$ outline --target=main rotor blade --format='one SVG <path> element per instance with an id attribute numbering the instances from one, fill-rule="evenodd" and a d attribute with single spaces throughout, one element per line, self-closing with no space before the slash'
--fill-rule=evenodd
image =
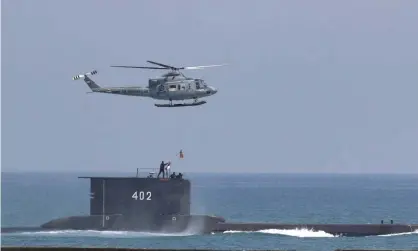
<path id="1" fill-rule="evenodd" d="M 147 62 L 153 64 L 158 65 L 163 67 L 154 67 L 136 66 L 126 66 L 122 65 L 112 66 L 110 67 L 129 68 L 150 69 L 170 69 L 178 71 L 179 70 L 189 70 L 202 69 L 211 67 L 215 67 L 227 65 L 227 64 L 208 65 L 197 66 L 181 67 L 179 68 L 172 66 L 148 60 Z"/>
<path id="2" fill-rule="evenodd" d="M 152 61 L 147 60 L 149 61 L 146 62 L 153 64 L 161 66 L 166 68 L 177 69 L 178 69 L 178 68 L 168 65 Z"/>
<path id="3" fill-rule="evenodd" d="M 166 69 L 168 68 L 156 67 L 150 67 L 134 66 L 109 66 L 112 67 L 127 68 L 133 68 L 148 69 Z"/>
<path id="4" fill-rule="evenodd" d="M 183 69 L 188 70 L 201 69 L 205 68 L 214 67 L 223 66 L 227 64 L 219 64 L 217 65 L 209 65 L 197 66 L 183 67 L 179 69 Z"/>

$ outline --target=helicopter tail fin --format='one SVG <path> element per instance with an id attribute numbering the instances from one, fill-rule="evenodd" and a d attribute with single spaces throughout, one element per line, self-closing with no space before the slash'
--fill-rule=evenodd
<path id="1" fill-rule="evenodd" d="M 102 88 L 100 86 L 96 84 L 93 80 L 88 77 L 89 75 L 93 75 L 97 74 L 97 70 L 93 70 L 93 71 L 83 74 L 75 76 L 71 79 L 76 80 L 83 78 L 85 83 L 89 86 L 89 87 L 93 92 L 96 89 Z"/>

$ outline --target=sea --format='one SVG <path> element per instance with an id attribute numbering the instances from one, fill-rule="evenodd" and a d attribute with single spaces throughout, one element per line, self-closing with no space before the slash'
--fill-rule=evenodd
<path id="1" fill-rule="evenodd" d="M 392 220 L 396 223 L 418 223 L 418 175 L 336 174 L 186 174 L 185 178 L 192 179 L 192 212 L 198 214 L 220 215 L 229 221 L 254 222 L 301 223 L 380 223 L 381 219 L 387 222 Z M 39 246 L 156 248 L 174 249 L 179 248 L 229 250 L 242 250 L 261 249 L 321 251 L 341 249 L 418 249 L 418 232 L 410 233 L 368 237 L 341 237 L 305 229 L 284 230 L 280 229 L 267 229 L 255 232 L 228 232 L 204 235 L 199 235 L 192 232 L 171 235 L 131 232 L 105 231 L 52 231 L 29 233 L 5 233 L 1 235 L 1 246 Z M 80 179 L 76 177 L 86 175 L 114 175 L 116 174 L 68 173 L 1 173 L 1 227 L 22 226 L 37 226 L 54 218 L 76 215 L 89 215 L 89 180 Z M 133 175 L 117 173 L 117 176 Z"/>

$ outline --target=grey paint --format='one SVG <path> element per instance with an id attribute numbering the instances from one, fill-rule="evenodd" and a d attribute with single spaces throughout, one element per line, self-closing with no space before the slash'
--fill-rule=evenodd
<path id="1" fill-rule="evenodd" d="M 200 233 L 223 232 L 228 230 L 243 231 L 255 231 L 265 229 L 296 229 L 305 228 L 319 231 L 321 230 L 334 235 L 357 236 L 364 236 L 412 232 L 418 229 L 417 224 L 361 224 L 313 224 L 253 223 L 228 222 L 220 216 L 198 215 L 190 214 L 190 200 L 191 186 L 190 181 L 182 179 L 171 179 L 124 177 L 86 177 L 91 179 L 91 186 L 90 215 L 64 217 L 52 220 L 41 225 L 45 229 L 123 230 L 130 230 L 160 232 L 182 232 L 193 229 L 194 234 Z M 40 228 L 16 227 L 2 228 L 2 232 L 36 231 Z"/>
<path id="2" fill-rule="evenodd" d="M 163 75 L 161 77 L 148 79 L 148 87 L 138 86 L 102 87 L 88 76 L 97 74 L 96 70 L 93 71 L 74 76 L 73 80 L 83 79 L 86 84 L 90 89 L 92 93 L 101 93 L 121 95 L 129 96 L 146 97 L 158 100 L 163 100 L 170 101 L 169 105 L 176 104 L 171 101 L 181 101 L 193 99 L 193 103 L 189 102 L 178 103 L 180 104 L 191 104 L 199 102 L 199 98 L 209 97 L 217 93 L 217 88 L 207 85 L 203 79 L 190 78 L 177 72 L 170 72 Z"/>
<path id="3" fill-rule="evenodd" d="M 219 221 L 225 222 L 223 218 L 206 215 L 190 215 L 191 195 L 191 185 L 189 180 L 185 179 L 169 179 L 134 177 L 80 177 L 90 179 L 90 215 L 70 216 L 51 220 L 41 225 L 42 228 L 49 229 L 86 229 L 91 230 L 95 229 L 100 230 L 108 229 L 117 230 L 133 230 L 157 232 L 181 232 L 192 228 L 199 233 L 211 232 Z M 2 228 L 2 231 L 9 232 L 21 231 L 21 229 L 27 229 L 27 227 L 15 227 L 11 228 Z"/>
<path id="4" fill-rule="evenodd" d="M 256 1 L 123 1 L 52 1 L 6 1 L 2 2 L 2 147 L 2 170 L 27 171 L 134 171 L 136 167 L 157 167 L 161 160 L 173 160 L 173 170 L 201 172 L 260 172 L 417 173 L 418 159 L 418 79 L 417 68 L 418 62 L 417 1 Z M 94 79 L 99 83 L 118 83 L 122 85 L 146 85 L 145 79 L 158 76 L 161 72 L 125 71 L 109 68 L 112 64 L 140 64 L 149 58 L 178 65 L 190 65 L 228 62 L 228 67 L 190 72 L 192 77 L 204 77 L 208 84 L 220 90 L 206 105 L 184 109 L 162 109 L 152 106 L 153 100 L 111 95 L 85 95 L 86 86 L 70 79 L 73 75 L 94 68 L 101 73 Z M 180 148 L 184 150 L 185 159 L 178 161 L 174 157 Z"/>

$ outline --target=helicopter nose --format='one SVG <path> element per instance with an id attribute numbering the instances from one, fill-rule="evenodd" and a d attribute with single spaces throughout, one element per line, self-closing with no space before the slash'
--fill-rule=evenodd
<path id="1" fill-rule="evenodd" d="M 209 95 L 213 95 L 217 93 L 217 89 L 213 87 L 209 86 L 208 87 L 206 90 L 206 93 Z"/>

